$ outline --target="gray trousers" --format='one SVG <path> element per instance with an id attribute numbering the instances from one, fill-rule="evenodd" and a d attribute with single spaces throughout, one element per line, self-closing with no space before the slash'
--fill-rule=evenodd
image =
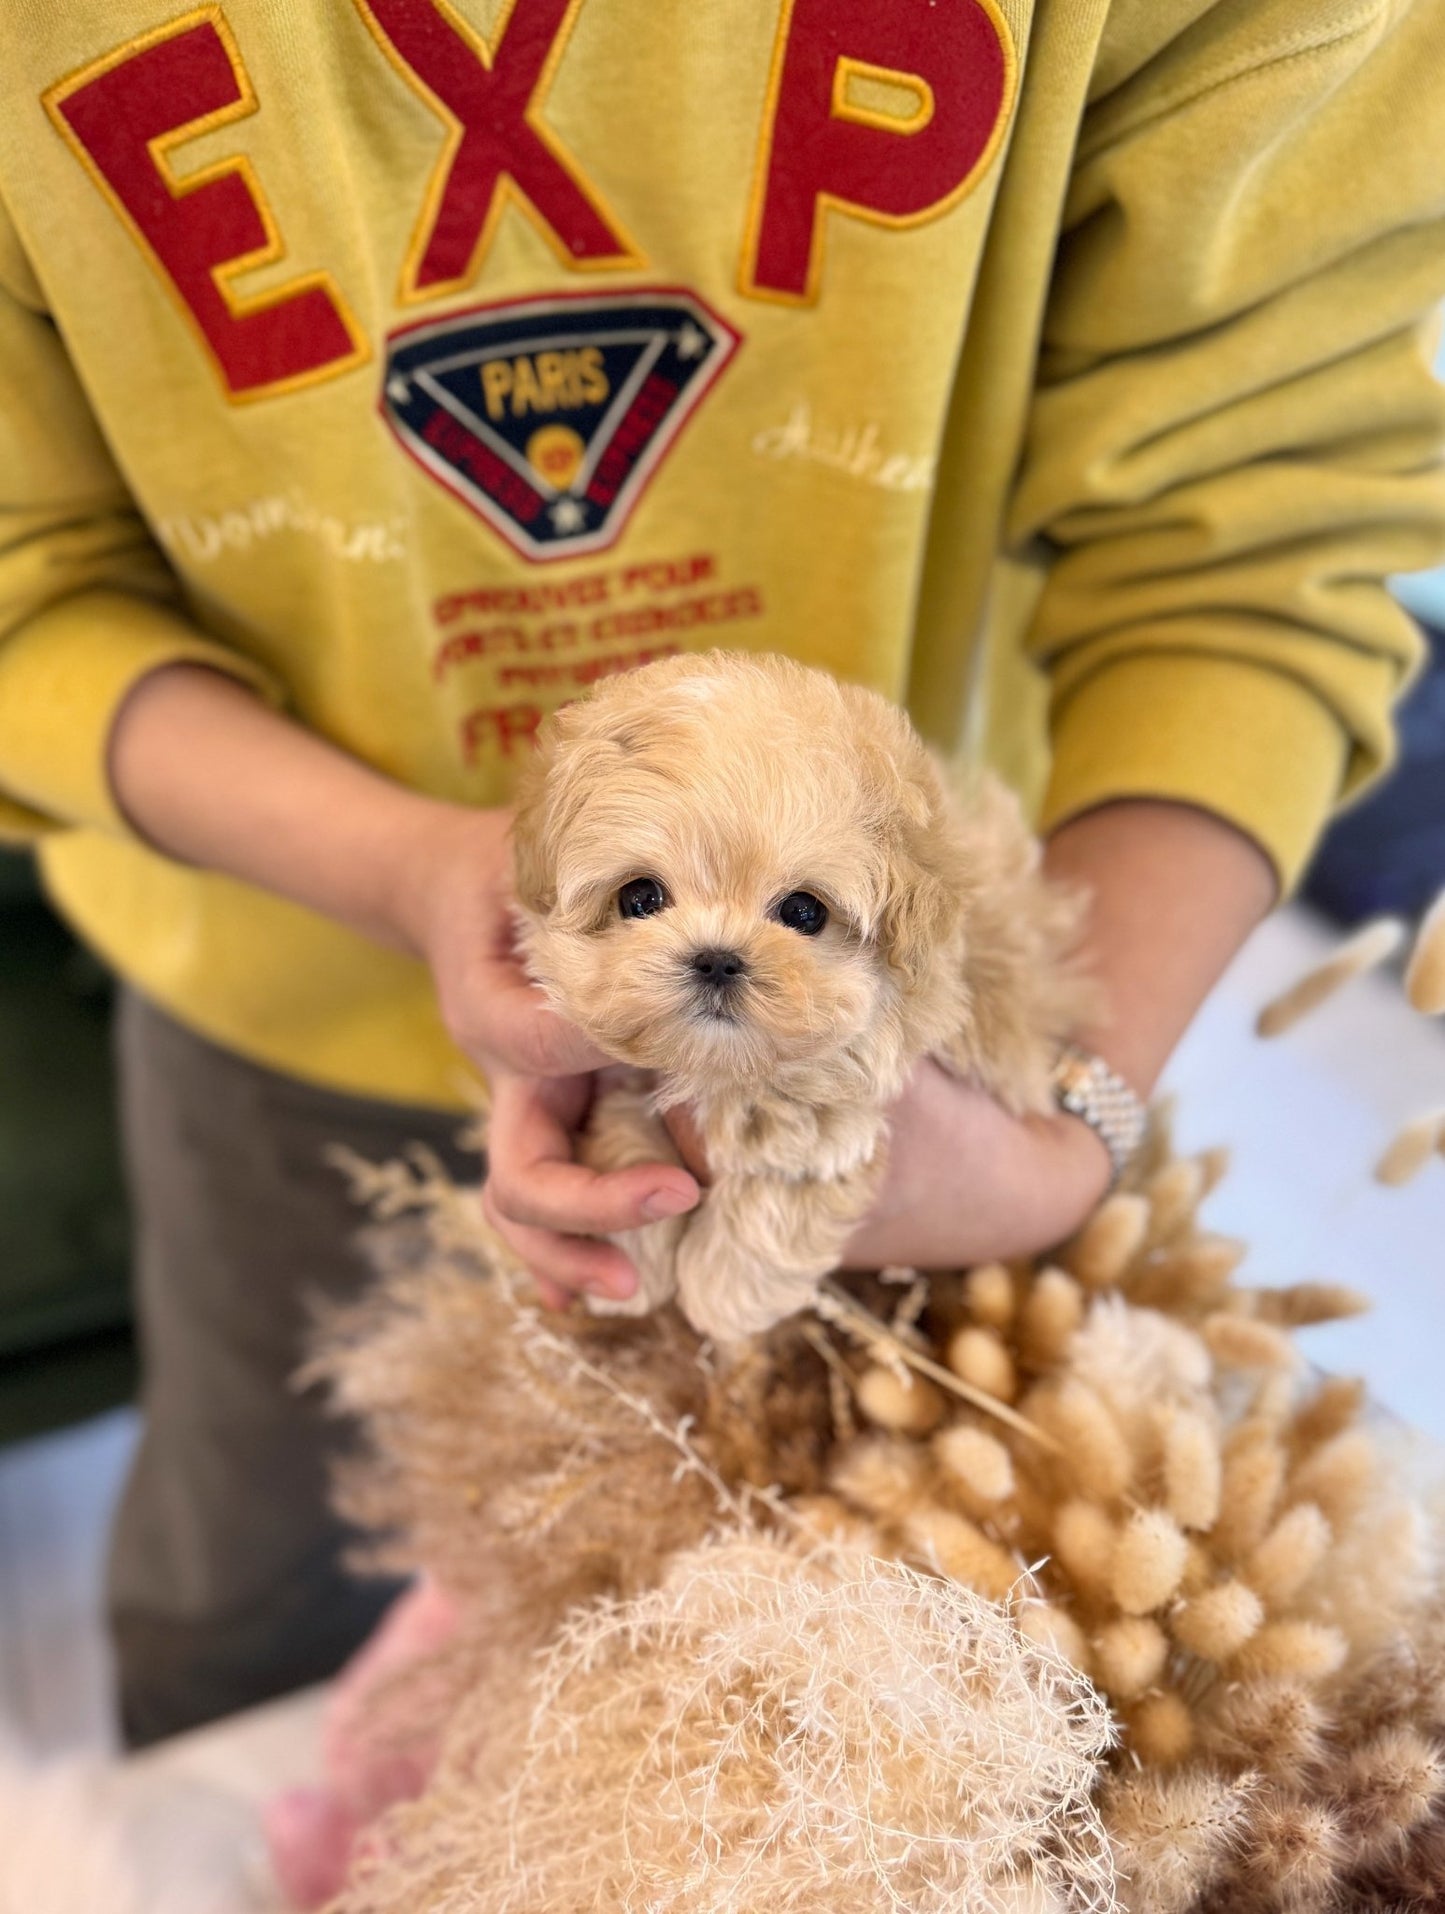
<path id="1" fill-rule="evenodd" d="M 413 1139 L 428 1143 L 464 1179 L 479 1177 L 477 1160 L 454 1149 L 455 1116 L 331 1093 L 253 1065 L 181 1027 L 133 992 L 124 991 L 118 1008 L 116 1038 L 122 1119 L 135 1230 L 135 1287 L 142 1348 L 143 1433 L 113 1532 L 108 1598 L 123 1735 L 139 1746 L 329 1675 L 365 1637 L 396 1590 L 394 1583 L 356 1577 L 340 1561 L 353 1535 L 328 1507 L 328 1470 L 353 1435 L 291 1381 L 306 1352 L 312 1299 L 353 1297 L 370 1277 L 354 1239 L 361 1217 L 323 1150 L 340 1142 L 373 1159 L 392 1156 Z"/>

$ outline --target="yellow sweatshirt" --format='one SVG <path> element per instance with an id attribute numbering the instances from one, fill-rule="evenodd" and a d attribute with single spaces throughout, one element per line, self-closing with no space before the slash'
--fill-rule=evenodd
<path id="1" fill-rule="evenodd" d="M 160 0 L 0 0 L 0 825 L 40 839 L 47 882 L 65 912 L 120 970 L 185 1021 L 245 1054 L 320 1082 L 419 1102 L 456 1102 L 459 1076 L 421 969 L 291 905 L 164 860 L 127 833 L 105 782 L 106 734 L 128 686 L 167 659 L 201 658 L 247 679 L 338 745 L 405 783 L 454 800 L 502 804 L 541 715 L 603 674 L 681 646 L 777 648 L 898 697 L 940 747 L 991 759 L 1038 801 L 1045 824 L 1122 794 L 1200 803 L 1251 832 L 1290 882 L 1329 808 L 1388 758 L 1388 710 L 1413 661 L 1413 630 L 1378 582 L 1443 550 L 1442 398 L 1428 371 L 1428 316 L 1445 289 L 1445 0 L 229 0 L 183 11 Z"/>

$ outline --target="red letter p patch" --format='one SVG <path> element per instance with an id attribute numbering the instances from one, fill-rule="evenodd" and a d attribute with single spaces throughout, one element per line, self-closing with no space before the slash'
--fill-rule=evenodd
<path id="1" fill-rule="evenodd" d="M 992 158 L 1007 122 L 1015 81 L 1015 57 L 1007 26 L 990 0 L 786 0 L 775 50 L 766 119 L 742 268 L 741 289 L 750 295 L 812 304 L 819 294 L 826 212 L 832 207 L 878 224 L 907 227 L 938 217 L 965 195 Z"/>

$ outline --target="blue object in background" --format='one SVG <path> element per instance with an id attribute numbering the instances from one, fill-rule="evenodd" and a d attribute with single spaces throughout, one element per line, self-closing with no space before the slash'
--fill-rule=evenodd
<path id="1" fill-rule="evenodd" d="M 1390 581 L 1395 595 L 1416 617 L 1421 623 L 1437 632 L 1445 632 L 1445 564 L 1433 571 L 1401 575 Z M 1445 310 L 1442 310 L 1442 334 L 1434 368 L 1437 377 L 1445 384 Z"/>
<path id="2" fill-rule="evenodd" d="M 1305 896 L 1344 925 L 1381 912 L 1417 917 L 1445 885 L 1445 565 L 1432 571 L 1397 577 L 1390 582 L 1397 598 L 1420 621 L 1430 645 L 1431 663 L 1397 714 L 1401 755 L 1396 773 L 1361 803 L 1347 811 L 1330 829 L 1305 881 Z M 1445 341 L 1443 337 L 1435 371 L 1445 381 Z"/>
<path id="3" fill-rule="evenodd" d="M 1378 912 L 1418 917 L 1445 885 L 1445 621 L 1440 628 L 1425 627 L 1432 663 L 1397 713 L 1401 757 L 1396 772 L 1360 804 L 1346 811 L 1329 830 L 1306 879 L 1305 896 L 1347 926 Z"/>

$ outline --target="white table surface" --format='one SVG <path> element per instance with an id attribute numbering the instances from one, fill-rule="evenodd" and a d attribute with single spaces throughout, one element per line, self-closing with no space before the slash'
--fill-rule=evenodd
<path id="1" fill-rule="evenodd" d="M 0 1914 L 285 1914 L 267 1863 L 259 1807 L 275 1790 L 309 1780 L 316 1775 L 321 1692 L 313 1689 L 193 1732 L 126 1760 L 70 1758 L 27 1771 L 8 1769 L 0 1749 Z"/>
<path id="2" fill-rule="evenodd" d="M 1353 1286 L 1375 1299 L 1371 1314 L 1304 1333 L 1305 1350 L 1321 1368 L 1365 1376 L 1375 1397 L 1439 1442 L 1445 1439 L 1445 1157 L 1436 1157 L 1411 1184 L 1392 1190 L 1373 1181 L 1373 1166 L 1399 1127 L 1428 1108 L 1445 1108 L 1445 1023 L 1413 1013 L 1394 974 L 1376 973 L 1356 980 L 1281 1037 L 1265 1042 L 1253 1037 L 1253 1019 L 1262 1005 L 1338 943 L 1339 933 L 1297 911 L 1271 918 L 1250 940 L 1194 1024 L 1168 1072 L 1165 1087 L 1178 1092 L 1179 1140 L 1188 1149 L 1223 1142 L 1234 1150 L 1231 1171 L 1204 1211 L 1211 1227 L 1242 1237 L 1251 1248 L 1243 1276 L 1254 1281 L 1330 1280 Z"/>

